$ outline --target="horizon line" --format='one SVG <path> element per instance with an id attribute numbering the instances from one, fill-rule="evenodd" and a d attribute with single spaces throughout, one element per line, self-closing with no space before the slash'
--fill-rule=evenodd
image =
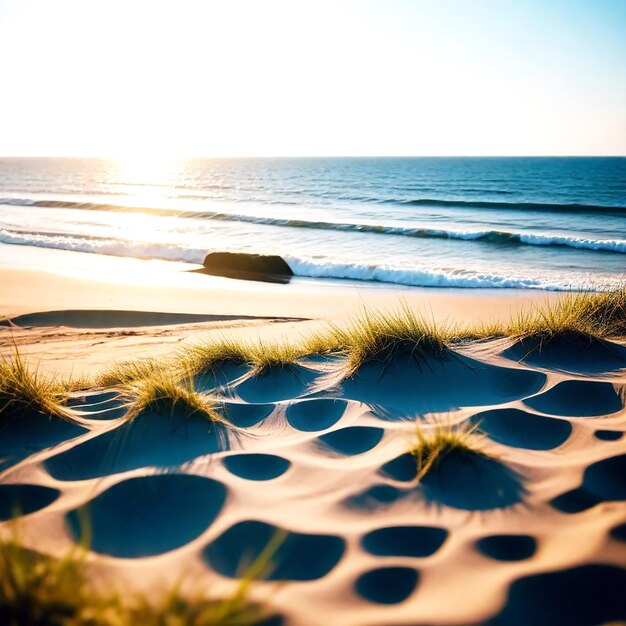
<path id="1" fill-rule="evenodd" d="M 371 159 L 376 158 L 380 159 L 421 158 L 440 158 L 444 159 L 451 158 L 539 158 L 626 158 L 626 152 L 619 154 L 487 154 L 483 155 L 471 154 L 424 155 L 416 154 L 378 154 L 356 155 L 345 154 L 339 155 L 322 154 L 306 155 L 302 154 L 296 155 L 283 154 L 279 155 L 186 155 L 158 156 L 157 159 L 170 160 L 213 159 L 305 159 L 309 158 L 330 159 Z M 12 158 L 17 159 L 34 159 L 38 158 L 61 159 L 97 159 L 116 160 L 150 158 L 139 155 L 126 155 L 128 156 L 95 154 L 66 155 L 60 154 L 0 154 L 0 159 Z"/>

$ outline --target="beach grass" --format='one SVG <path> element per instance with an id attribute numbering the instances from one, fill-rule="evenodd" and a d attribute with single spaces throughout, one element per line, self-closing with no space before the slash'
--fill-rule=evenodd
<path id="1" fill-rule="evenodd" d="M 509 336 L 520 339 L 534 339 L 541 345 L 557 338 L 580 336 L 603 338 L 617 338 L 626 336 L 626 286 L 611 291 L 595 293 L 583 292 L 566 294 L 552 306 L 535 308 L 522 313 L 512 320 L 504 332 Z"/>
<path id="2" fill-rule="evenodd" d="M 398 357 L 408 357 L 418 362 L 429 357 L 441 357 L 454 344 L 508 337 L 517 340 L 532 342 L 537 350 L 554 339 L 580 337 L 588 338 L 619 339 L 626 337 L 626 285 L 608 292 L 585 292 L 565 294 L 552 304 L 526 310 L 510 320 L 479 324 L 468 328 L 437 323 L 415 312 L 405 303 L 394 311 L 380 312 L 366 309 L 346 325 L 330 324 L 326 329 L 293 341 L 253 341 L 227 336 L 186 348 L 171 359 L 140 359 L 117 363 L 92 380 L 98 386 L 134 386 L 141 381 L 180 382 L 208 372 L 215 372 L 227 364 L 246 366 L 254 375 L 295 365 L 302 358 L 312 355 L 338 356 L 346 358 L 347 375 L 351 376 L 366 363 L 377 362 L 386 365 Z M 12 358 L 0 362 L 0 408 L 15 409 L 19 405 L 55 415 L 60 411 L 59 403 L 65 392 L 88 386 L 86 382 L 62 384 L 39 374 L 37 369 L 28 368 L 16 351 Z"/>
<path id="3" fill-rule="evenodd" d="M 417 361 L 430 357 L 439 357 L 445 352 L 451 334 L 449 329 L 443 325 L 438 326 L 434 322 L 416 314 L 406 305 L 402 305 L 397 311 L 384 313 L 365 310 L 346 327 L 332 326 L 325 341 L 323 337 L 315 338 L 311 344 L 326 353 L 338 352 L 347 354 L 347 366 L 349 374 L 353 374 L 367 362 L 377 362 L 387 364 L 399 357 L 408 357 Z"/>
<path id="4" fill-rule="evenodd" d="M 159 361 L 155 359 L 138 359 L 116 363 L 95 378 L 94 382 L 98 386 L 106 387 L 113 386 L 123 386 L 160 376 L 165 371 L 170 370 L 170 363 Z"/>
<path id="5" fill-rule="evenodd" d="M 436 468 L 439 463 L 448 455 L 453 452 L 478 455 L 483 457 L 487 455 L 480 448 L 481 437 L 476 434 L 477 425 L 469 427 L 464 425 L 460 426 L 455 426 L 443 423 L 435 423 L 434 428 L 426 430 L 422 425 L 417 427 L 417 441 L 410 451 L 416 463 L 417 469 L 417 481 L 421 480 L 427 473 Z"/>
<path id="6" fill-rule="evenodd" d="M 106 598 L 89 592 L 82 571 L 83 553 L 78 550 L 72 550 L 62 559 L 53 559 L 22 547 L 15 532 L 10 540 L 0 540 L 0 623 L 7 626 L 78 626 L 114 624 L 116 622 L 105 620 L 106 607 L 117 608 L 112 598 Z"/>
<path id="7" fill-rule="evenodd" d="M 607 338 L 618 338 L 626 336 L 626 286 L 604 293 L 585 292 L 566 294 L 550 306 L 534 307 L 505 322 L 484 323 L 467 328 L 438 323 L 414 312 L 405 302 L 395 311 L 379 312 L 365 309 L 347 325 L 329 324 L 327 328 L 291 343 L 286 340 L 266 342 L 261 340 L 251 341 L 225 336 L 213 341 L 189 347 L 172 363 L 158 363 L 154 361 L 125 362 L 117 365 L 96 380 L 100 384 L 125 384 L 159 375 L 168 368 L 182 378 L 216 371 L 226 364 L 246 366 L 255 374 L 281 369 L 296 364 L 299 359 L 310 355 L 345 356 L 348 377 L 355 374 L 365 363 L 376 362 L 386 365 L 398 357 L 408 357 L 418 362 L 429 357 L 441 357 L 453 344 L 507 337 L 535 341 L 539 347 L 555 338 L 577 335 Z"/>
<path id="8" fill-rule="evenodd" d="M 229 597 L 218 599 L 199 595 L 183 594 L 177 585 L 167 593 L 159 594 L 159 601 L 149 600 L 142 596 L 127 594 L 123 597 L 112 588 L 106 591 L 89 580 L 86 574 L 86 548 L 77 546 L 71 549 L 59 560 L 22 547 L 15 529 L 11 538 L 0 540 L 0 623 L 4 626 L 253 626 L 271 615 L 263 605 L 248 601 L 247 594 L 253 579 L 250 575 L 244 576 L 235 592 Z"/>
<path id="9" fill-rule="evenodd" d="M 214 372 L 227 364 L 238 365 L 248 365 L 250 361 L 250 354 L 246 343 L 233 337 L 223 336 L 218 339 L 187 347 L 178 359 L 178 367 L 189 375 L 199 375 L 210 372 Z"/>
<path id="10" fill-rule="evenodd" d="M 265 342 L 260 340 L 249 345 L 250 362 L 252 366 L 254 373 L 265 373 L 269 371 L 276 371 L 296 364 L 298 360 L 307 354 L 306 348 L 299 342 L 290 343 L 286 340 L 282 342 Z"/>
<path id="11" fill-rule="evenodd" d="M 243 597 L 239 598 L 237 593 L 232 599 L 220 600 L 207 599 L 200 596 L 188 597 L 173 589 L 161 602 L 156 605 L 146 600 L 135 601 L 132 607 L 126 608 L 123 613 L 126 620 L 124 624 L 135 624 L 143 626 L 253 626 L 260 623 L 268 617 L 267 610 L 261 605 L 248 602 Z"/>
<path id="12" fill-rule="evenodd" d="M 211 422 L 227 423 L 225 419 L 216 409 L 217 404 L 214 400 L 197 392 L 194 388 L 192 379 L 177 380 L 176 378 L 162 374 L 149 379 L 145 379 L 127 387 L 125 392 L 130 398 L 129 410 L 126 415 L 126 419 L 131 420 L 146 411 L 151 410 L 172 415 L 175 411 L 183 413 L 187 417 L 198 417 Z"/>
<path id="13" fill-rule="evenodd" d="M 188 376 L 217 371 L 221 367 L 227 364 L 247 366 L 255 373 L 262 373 L 272 369 L 280 369 L 295 364 L 307 351 L 300 342 L 277 341 L 265 342 L 259 339 L 253 342 L 230 337 L 221 337 L 220 339 L 187 348 L 180 358 L 178 368 Z"/>
<path id="14" fill-rule="evenodd" d="M 13 416 L 18 415 L 26 415 L 32 412 L 40 413 L 46 415 L 67 418 L 68 416 L 61 405 L 67 393 L 64 387 L 57 379 L 43 374 L 36 368 L 29 366 L 16 349 L 11 356 L 0 360 L 0 414 Z"/>
<path id="15" fill-rule="evenodd" d="M 278 531 L 240 578 L 238 586 L 232 595 L 221 600 L 209 599 L 200 595 L 184 596 L 176 586 L 157 605 L 139 597 L 128 611 L 129 623 L 144 626 L 253 626 L 267 620 L 271 615 L 263 604 L 249 602 L 247 598 L 250 587 L 256 580 L 263 579 L 272 569 L 274 556 L 287 537 L 285 531 Z"/>

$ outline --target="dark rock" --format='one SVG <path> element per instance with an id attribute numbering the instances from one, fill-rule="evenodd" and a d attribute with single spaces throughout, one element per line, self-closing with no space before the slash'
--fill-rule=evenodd
<path id="1" fill-rule="evenodd" d="M 204 260 L 204 269 L 199 271 L 205 273 L 239 279 L 286 283 L 293 274 L 291 269 L 281 256 L 273 255 L 263 255 L 242 253 L 220 252 L 214 252 L 207 255 Z"/>

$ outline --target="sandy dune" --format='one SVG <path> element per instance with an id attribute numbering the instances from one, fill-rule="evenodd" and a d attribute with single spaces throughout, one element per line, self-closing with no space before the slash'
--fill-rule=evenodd
<path id="1" fill-rule="evenodd" d="M 28 429 L 6 420 L 0 433 L 0 521 L 8 521 L 19 507 L 24 544 L 59 556 L 80 539 L 86 504 L 91 534 L 89 565 L 94 576 L 108 578 L 119 588 L 156 594 L 178 582 L 219 595 L 231 592 L 246 568 L 277 535 L 282 538 L 268 575 L 253 586 L 250 596 L 271 606 L 279 617 L 272 623 L 293 626 L 361 626 L 433 624 L 597 624 L 626 619 L 626 346 L 613 342 L 553 344 L 541 352 L 523 342 L 501 339 L 448 348 L 439 356 L 420 359 L 400 358 L 385 366 L 366 364 L 349 377 L 342 357 L 303 358 L 297 365 L 256 373 L 243 366 L 226 365 L 213 375 L 198 376 L 194 385 L 203 393 L 218 397 L 223 424 L 178 411 L 147 410 L 128 421 L 125 401 L 115 387 L 74 393 L 67 405 L 68 419 L 32 418 Z M 143 309 L 145 293 L 121 314 L 115 304 L 106 312 L 75 313 L 77 298 L 60 307 L 54 301 L 28 315 L 26 296 L 8 311 L 16 327 L 1 328 L 5 352 L 13 341 L 52 371 L 64 371 L 64 360 L 89 373 L 118 356 L 165 353 L 176 345 L 234 328 L 242 334 L 279 333 L 294 336 L 315 322 L 297 321 L 298 317 L 325 318 L 324 304 L 306 314 L 297 292 L 273 303 L 271 293 L 291 294 L 290 287 L 267 285 L 253 296 L 271 320 L 249 319 L 231 291 L 231 313 L 181 304 Z M 484 436 L 481 456 L 450 454 L 418 482 L 416 462 L 409 452 L 416 439 L 416 421 L 427 431 L 440 421 L 455 425 L 474 424 Z M 49 274 L 57 286 L 81 279 Z M 339 300 L 355 308 L 359 299 L 343 292 Z M 150 310 L 175 312 L 179 317 L 148 316 Z M 440 314 L 451 311 L 434 298 Z M 116 341 L 130 342 L 116 351 Z"/>
<path id="2" fill-rule="evenodd" d="M 343 380 L 341 359 L 312 359 L 294 367 L 258 375 L 235 367 L 225 373 L 227 385 L 214 390 L 211 377 L 196 381 L 204 392 L 222 395 L 221 411 L 231 425 L 212 424 L 193 416 L 147 412 L 128 422 L 116 390 L 99 389 L 75 395 L 69 406 L 74 423 L 55 420 L 34 424 L 32 433 L 3 431 L 0 513 L 6 521 L 17 502 L 23 512 L 24 534 L 29 543 L 58 553 L 80 537 L 79 507 L 89 503 L 92 549 L 99 571 L 147 589 L 174 582 L 184 571 L 208 587 L 226 590 L 280 529 L 288 532 L 266 581 L 257 583 L 253 595 L 270 603 L 288 624 L 593 624 L 625 618 L 626 549 L 626 409 L 626 349 L 614 343 L 602 346 L 610 353 L 608 372 L 573 372 L 570 359 L 541 365 L 533 358 L 518 360 L 519 347 L 506 340 L 451 350 L 430 363 L 398 362 L 383 370 L 371 365 Z M 454 423 L 476 422 L 485 434 L 485 457 L 448 456 L 418 484 L 415 463 L 408 451 L 414 441 L 415 418 L 427 424 L 436 416 Z"/>

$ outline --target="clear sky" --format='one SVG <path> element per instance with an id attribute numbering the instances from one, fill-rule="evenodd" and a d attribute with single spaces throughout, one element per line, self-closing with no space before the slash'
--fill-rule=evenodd
<path id="1" fill-rule="evenodd" d="M 501 155 L 626 154 L 626 0 L 249 0 L 0 0 L 0 155 L 96 155 L 122 157 L 293 155 Z"/>

